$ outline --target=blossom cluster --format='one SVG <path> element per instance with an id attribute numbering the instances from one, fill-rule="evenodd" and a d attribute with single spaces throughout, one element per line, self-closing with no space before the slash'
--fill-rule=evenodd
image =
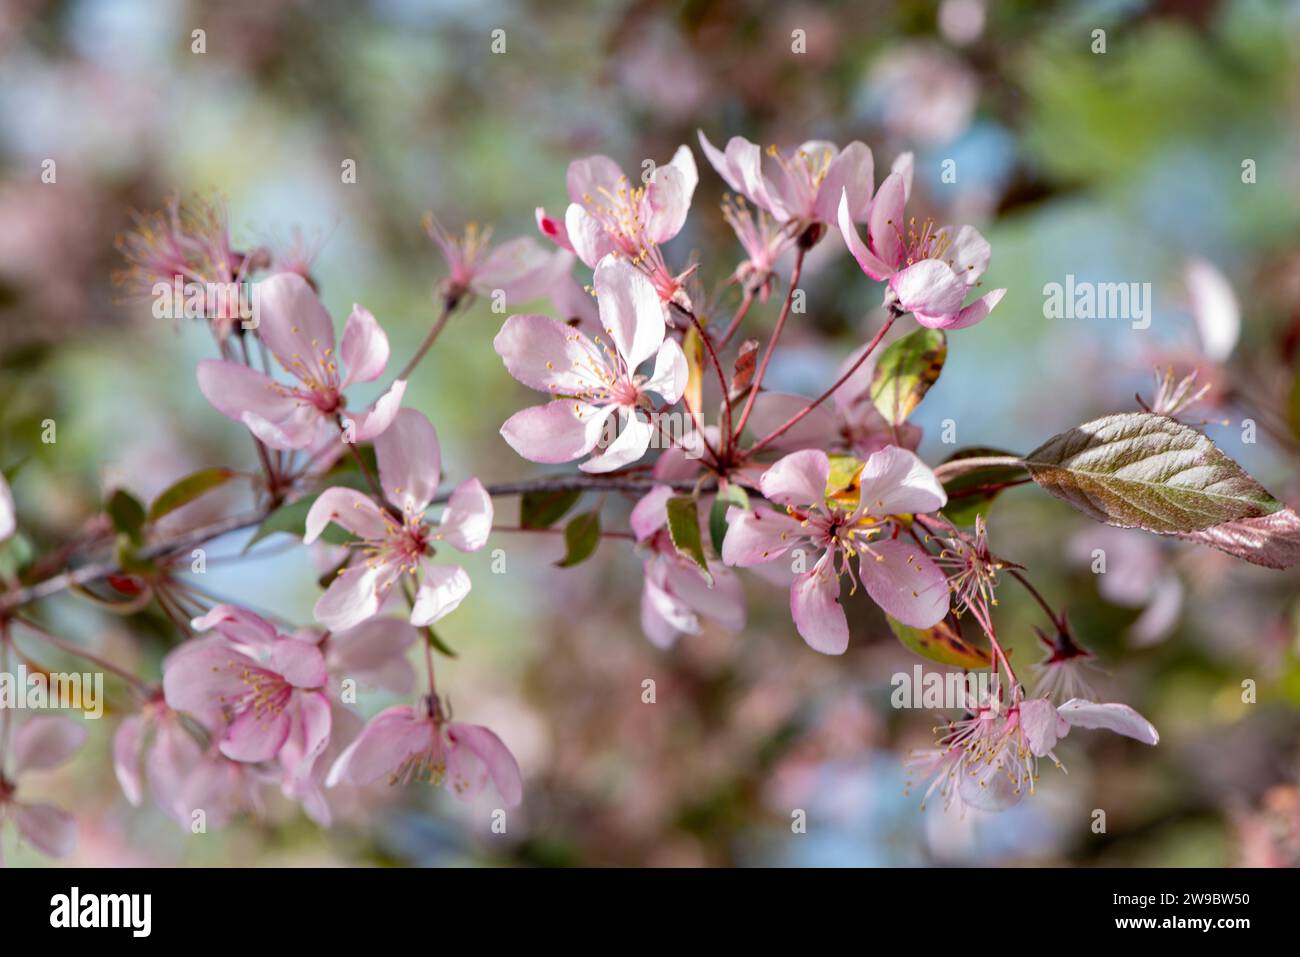
<path id="1" fill-rule="evenodd" d="M 210 274 L 253 289 L 259 321 L 250 329 L 227 314 L 207 316 L 219 355 L 197 364 L 197 388 L 215 410 L 248 431 L 259 458 L 259 520 L 296 533 L 330 569 L 308 625 L 300 627 L 237 605 L 204 601 L 176 621 L 184 639 L 163 661 L 160 684 L 132 678 L 140 706 L 117 726 L 112 753 L 119 783 L 131 803 L 149 798 L 185 828 L 199 810 L 213 823 L 260 809 L 273 788 L 323 826 L 335 821 L 334 796 L 378 783 L 437 782 L 464 798 L 487 790 L 507 808 L 523 802 L 522 771 L 504 740 L 486 726 L 457 722 L 435 680 L 434 653 L 444 650 L 432 627 L 471 597 L 471 576 L 439 549 L 476 552 L 494 535 L 494 499 L 520 491 L 467 478 L 445 490 L 441 446 L 432 421 L 407 403 L 407 384 L 451 317 L 478 297 L 502 298 L 511 308 L 548 299 L 550 312 L 512 312 L 492 342 L 507 375 L 543 397 L 498 425 L 506 446 L 531 463 L 578 466 L 537 480 L 536 489 L 572 493 L 558 513 L 531 517 L 534 529 L 551 527 L 588 488 L 627 496 L 631 545 L 642 563 L 641 630 L 660 649 L 709 628 L 738 633 L 748 620 L 742 573 L 788 589 L 790 628 L 817 654 L 845 654 L 860 618 L 847 602 L 860 588 L 906 645 L 949 665 L 990 670 L 996 692 L 942 725 L 936 747 L 914 754 L 909 766 L 946 805 L 1000 811 L 1035 790 L 1039 764 L 1073 728 L 1106 729 L 1154 746 L 1157 730 L 1125 704 L 1092 701 L 1088 652 L 1016 564 L 991 549 L 986 507 L 1003 488 L 1032 481 L 1105 522 L 1191 538 L 1269 565 L 1268 547 L 1242 555 L 1255 520 L 1290 521 L 1261 488 L 1250 507 L 1185 527 L 1103 484 L 1071 497 L 1074 461 L 1111 434 L 1101 427 L 1076 430 L 1023 457 L 960 453 L 933 467 L 918 454 L 922 431 L 907 418 L 940 374 L 950 334 L 989 319 L 1007 290 L 982 290 L 992 247 L 974 225 L 943 225 L 912 213 L 916 160 L 900 154 L 877 184 L 871 148 L 812 140 L 786 152 L 734 137 L 720 150 L 701 132 L 698 147 L 729 190 L 722 208 L 744 255 L 726 274 L 742 298 L 733 316 L 722 317 L 701 290 L 700 264 L 673 265 L 668 246 L 687 224 L 700 175 L 689 144 L 635 182 L 606 155 L 570 163 L 563 216 L 535 209 L 539 235 L 493 244 L 491 230 L 473 224 L 457 237 L 431 214 L 425 224 L 448 268 L 437 294 L 441 312 L 417 352 L 394 375 L 389 339 L 373 313 L 354 304 L 338 336 L 307 262 L 236 250 L 221 214 L 174 205 L 125 240 L 132 290 Z M 764 381 L 790 322 L 806 255 L 821 243 L 849 253 L 868 281 L 884 284 L 876 332 L 849 351 L 833 380 L 814 398 L 773 391 Z M 55 807 L 20 800 L 16 775 L 63 762 L 85 737 L 73 721 L 45 718 L 26 721 L 0 770 L 0 812 L 40 851 L 66 855 L 76 841 L 71 818 Z M 120 593 L 175 613 L 193 606 L 172 547 L 114 511 L 122 564 L 102 577 Z M 1028 588 L 1050 620 L 1037 679 L 1020 680 L 997 634 L 997 592 L 1008 578 Z M 1130 447 L 1174 437 L 1183 469 L 1215 460 L 1165 403 L 1110 424 Z M 356 681 L 407 698 L 364 722 L 341 691 Z M 578 516 L 565 527 L 568 566 L 594 552 L 601 526 Z M 783 298 L 763 336 L 737 339 L 756 305 Z M 18 528 L 13 495 L 0 477 L 0 540 Z M 188 502 L 227 477 L 178 482 L 174 497 Z M 0 627 L 28 627 L 17 602 L 0 599 Z M 353 387 L 389 378 L 364 409 L 351 404 Z M 690 424 L 682 433 L 663 428 L 671 414 Z M 424 675 L 410 663 L 420 648 Z"/>

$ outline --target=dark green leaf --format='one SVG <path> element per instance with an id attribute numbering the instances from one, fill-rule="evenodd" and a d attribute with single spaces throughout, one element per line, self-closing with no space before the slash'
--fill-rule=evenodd
<path id="1" fill-rule="evenodd" d="M 940 376 L 947 352 L 946 335 L 940 330 L 921 328 L 895 341 L 882 352 L 876 364 L 868 394 L 876 408 L 887 421 L 895 425 L 903 423 Z"/>
<path id="2" fill-rule="evenodd" d="M 144 506 L 133 495 L 119 488 L 112 495 L 108 501 L 105 508 L 115 531 L 126 536 L 135 544 L 140 544 L 142 540 L 142 531 L 146 518 Z"/>
<path id="3" fill-rule="evenodd" d="M 977 516 L 986 515 L 994 499 L 1007 485 L 1027 480 L 1028 474 L 1024 466 L 992 466 L 973 469 L 950 478 L 943 483 L 949 500 L 942 512 L 949 520 L 958 525 L 972 525 Z M 1015 457 L 1013 453 L 990 447 L 972 447 L 959 450 L 948 458 L 945 463 L 966 459 L 992 457 Z"/>
<path id="4" fill-rule="evenodd" d="M 156 497 L 150 505 L 147 518 L 152 523 L 167 514 L 197 499 L 209 491 L 222 485 L 240 473 L 221 467 L 213 467 L 198 471 L 175 482 Z"/>
<path id="5" fill-rule="evenodd" d="M 703 546 L 696 499 L 688 496 L 674 496 L 668 500 L 666 507 L 667 521 L 670 537 L 679 554 L 691 561 L 699 568 L 708 582 L 712 585 L 712 576 L 709 570 Z"/>
<path id="6" fill-rule="evenodd" d="M 523 528 L 540 529 L 548 528 L 565 515 L 579 499 L 583 493 L 579 488 L 570 490 L 536 491 L 526 492 L 521 496 L 520 513 L 520 523 Z"/>
<path id="7" fill-rule="evenodd" d="M 316 496 L 307 496 L 281 506 L 271 513 L 259 526 L 244 548 L 245 553 L 255 544 L 273 533 L 281 532 L 290 534 L 300 539 L 305 535 L 305 521 Z M 342 545 L 354 540 L 353 536 L 344 529 L 331 522 L 322 533 L 320 540 L 332 545 Z"/>
<path id="8" fill-rule="evenodd" d="M 572 567 L 582 562 L 593 554 L 600 540 L 601 524 L 598 510 L 577 515 L 569 521 L 564 530 L 566 553 L 563 559 L 556 563 L 558 567 Z"/>
<path id="9" fill-rule="evenodd" d="M 1136 527 L 1163 534 L 1193 532 L 1242 519 L 1255 518 L 1276 512 L 1283 506 L 1202 433 L 1164 416 L 1142 412 L 1107 416 L 1058 435 L 1024 458 L 1032 478 L 1039 486 L 1096 520 L 1121 527 Z"/>

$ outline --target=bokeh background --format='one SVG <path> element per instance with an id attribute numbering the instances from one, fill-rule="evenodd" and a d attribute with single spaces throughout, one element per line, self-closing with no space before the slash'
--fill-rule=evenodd
<path id="1" fill-rule="evenodd" d="M 171 192 L 221 198 L 238 242 L 309 248 L 325 302 L 340 323 L 354 301 L 373 310 L 404 357 L 428 330 L 444 268 L 419 223 L 430 208 L 449 226 L 491 222 L 500 238 L 533 233 L 533 207 L 562 208 L 568 160 L 600 151 L 632 170 L 689 143 L 702 169 L 692 217 L 666 253 L 679 268 L 698 252 L 709 311 L 727 318 L 738 296 L 721 285 L 740 257 L 717 206 L 724 186 L 699 153 L 695 130 L 790 146 L 811 138 L 867 141 L 880 171 L 903 149 L 917 152 L 917 201 L 945 221 L 978 223 L 994 247 L 989 283 L 1010 291 L 990 320 L 953 336 L 946 372 L 916 414 L 929 462 L 947 456 L 940 426 L 952 419 L 958 443 L 1027 451 L 1054 433 L 1149 396 L 1152 364 L 1197 348 L 1182 272 L 1189 256 L 1210 260 L 1237 290 L 1243 328 L 1210 433 L 1274 493 L 1296 504 L 1300 455 L 1286 421 L 1300 320 L 1300 4 L 1267 2 L 725 2 L 173 2 L 169 0 L 0 1 L 0 466 L 28 459 L 13 482 L 23 528 L 38 553 L 83 528 L 113 486 L 148 495 L 204 464 L 254 465 L 246 434 L 207 405 L 194 386 L 193 365 L 214 349 L 205 329 L 160 320 L 114 293 L 115 238 Z M 1079 732 L 1061 748 L 1069 776 L 1045 769 L 1038 796 L 1003 815 L 946 815 L 904 794 L 903 754 L 928 743 L 934 715 L 889 708 L 889 676 L 914 664 L 867 601 L 852 602 L 853 645 L 842 659 L 815 655 L 796 636 L 781 591 L 747 578 L 751 623 L 739 636 L 710 631 L 659 652 L 639 632 L 640 564 L 627 542 L 610 541 L 577 570 L 552 568 L 562 545 L 546 536 L 501 536 L 468 561 L 474 594 L 438 631 L 460 656 L 438 666 L 459 718 L 495 727 L 524 766 L 527 799 L 504 835 L 491 835 L 483 808 L 426 788 L 323 832 L 287 805 L 198 837 L 122 799 L 109 763 L 112 709 L 73 766 L 38 783 L 82 822 L 77 864 L 274 864 L 917 865 L 947 863 L 1162 865 L 1295 864 L 1300 857 L 1300 618 L 1295 575 L 1247 566 L 1207 550 L 1098 528 L 1031 487 L 1008 491 L 990 512 L 993 548 L 1025 566 L 1099 659 L 1104 697 L 1133 704 L 1163 732 L 1159 748 Z M 439 428 L 449 480 L 505 481 L 540 474 L 509 451 L 496 429 L 531 396 L 507 376 L 490 344 L 502 320 L 483 302 L 453 320 L 406 394 Z M 790 327 L 771 385 L 814 394 L 879 321 L 879 293 L 829 236 L 807 265 L 808 313 Z M 318 570 L 302 548 L 276 547 L 246 563 L 213 563 L 211 590 L 308 622 Z M 113 619 L 66 596 L 38 609 L 50 627 L 150 676 L 176 636 L 149 615 Z M 1042 288 L 1072 273 L 1081 280 L 1152 282 L 1155 322 L 1044 319 Z M 1037 660 L 1035 607 L 1008 582 L 998 615 L 1019 664 Z M 1100 539 L 1119 587 L 1106 587 L 1087 562 Z M 73 664 L 20 635 L 19 644 L 47 665 Z M 777 302 L 747 320 L 754 335 L 771 327 Z M 621 524 L 628 502 L 608 501 L 605 526 Z M 794 808 L 808 811 L 808 833 L 790 832 Z M 58 421 L 57 444 L 38 441 L 46 418 Z M 506 574 L 491 574 L 491 549 L 505 549 Z M 1245 416 L 1271 425 L 1243 443 Z M 370 692 L 361 702 L 369 714 L 393 700 Z M 342 160 L 356 160 L 357 183 L 341 183 Z M 57 183 L 40 182 L 43 160 L 57 161 Z M 494 29 L 506 30 L 506 53 L 489 52 Z M 191 53 L 192 30 L 206 30 L 206 53 Z M 657 681 L 657 703 L 642 704 L 644 679 Z M 1094 808 L 1107 811 L 1106 833 L 1091 831 Z M 1255 160 L 1257 182 L 1242 183 L 1242 160 Z M 793 30 L 804 30 L 806 53 L 791 52 Z M 1242 702 L 1245 679 L 1257 682 L 1257 702 Z M 956 161 L 956 183 L 940 181 L 946 159 Z M 237 538 L 210 551 L 236 555 Z"/>

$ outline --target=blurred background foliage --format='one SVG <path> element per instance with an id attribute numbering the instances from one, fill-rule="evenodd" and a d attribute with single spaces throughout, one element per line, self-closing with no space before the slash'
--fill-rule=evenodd
<path id="1" fill-rule="evenodd" d="M 994 245 L 989 284 L 1010 289 L 992 319 L 953 336 L 945 374 L 918 411 L 927 461 L 946 458 L 941 423 L 952 420 L 958 443 L 1027 451 L 1052 434 L 1150 395 L 1151 367 L 1196 341 L 1180 277 L 1187 257 L 1204 257 L 1228 276 L 1242 305 L 1243 339 L 1228 368 L 1256 403 L 1286 409 L 1300 333 L 1300 6 L 1265 0 L 764 3 L 753 0 L 575 3 L 432 0 L 183 3 L 177 0 L 0 0 L 0 467 L 24 463 L 12 480 L 23 530 L 38 555 L 95 520 L 106 491 L 124 486 L 145 497 L 204 464 L 254 465 L 248 436 L 209 407 L 194 387 L 193 364 L 213 350 L 205 330 L 152 318 L 146 305 L 117 302 L 110 279 L 132 211 L 159 209 L 170 191 L 222 198 L 238 243 L 306 246 L 326 304 L 340 323 L 355 300 L 372 309 L 404 357 L 435 317 L 431 291 L 445 273 L 419 223 L 430 208 L 450 227 L 491 222 L 500 238 L 533 233 L 533 207 L 563 208 L 566 163 L 599 151 L 631 170 L 689 143 L 702 169 L 691 220 L 666 251 L 679 267 L 698 252 L 707 310 L 726 319 L 739 296 L 723 286 L 740 253 L 717 208 L 724 187 L 699 153 L 695 130 L 787 146 L 813 138 L 867 141 L 881 173 L 900 151 L 916 151 L 918 201 L 944 221 L 977 223 Z M 906 795 L 900 756 L 929 742 L 933 714 L 889 708 L 890 676 L 915 664 L 866 600 L 849 602 L 854 641 L 843 659 L 816 656 L 795 635 L 782 593 L 750 579 L 750 624 L 740 636 L 708 632 L 660 653 L 639 632 L 640 564 L 626 542 L 610 541 L 576 571 L 551 567 L 561 545 L 545 536 L 499 536 L 507 573 L 491 574 L 489 550 L 468 558 L 474 594 L 439 630 L 460 657 L 439 667 L 459 717 L 494 726 L 522 761 L 529 796 L 504 837 L 490 834 L 483 811 L 417 788 L 389 808 L 321 832 L 288 807 L 195 838 L 120 797 L 107 757 L 111 713 L 68 773 L 48 785 L 82 821 L 81 863 L 869 864 L 1008 863 L 1155 865 L 1296 863 L 1300 850 L 1300 660 L 1295 575 L 1241 565 L 1219 554 L 1119 531 L 1104 539 L 1128 593 L 1105 595 L 1087 560 L 1099 530 L 1031 487 L 1006 492 L 990 513 L 993 548 L 1023 565 L 1100 661 L 1099 688 L 1150 716 L 1164 736 L 1159 748 L 1077 734 L 1061 748 L 1069 776 L 1045 769 L 1038 796 L 1004 815 L 956 818 Z M 501 320 L 482 302 L 454 320 L 407 393 L 440 429 L 447 480 L 503 481 L 537 474 L 496 435 L 500 422 L 529 400 L 490 347 Z M 808 314 L 790 328 L 770 385 L 814 394 L 879 321 L 879 293 L 829 236 L 807 265 Z M 214 563 L 210 588 L 308 622 L 318 573 L 301 548 L 242 563 Z M 109 620 L 66 598 L 40 610 L 53 628 L 150 674 L 175 636 L 146 616 Z M 1153 283 L 1153 327 L 1134 331 L 1126 321 L 1044 319 L 1041 289 L 1066 278 Z M 1297 503 L 1296 436 L 1242 442 L 1243 406 L 1226 400 L 1209 432 L 1278 496 Z M 1037 608 L 1008 582 L 998 614 L 1019 665 L 1037 660 Z M 747 328 L 760 335 L 776 316 L 776 302 L 752 312 Z M 1168 623 L 1153 637 L 1140 621 L 1155 601 Z M 605 526 L 617 526 L 629 502 L 607 501 Z M 808 834 L 790 833 L 794 808 L 809 812 Z M 492 30 L 506 30 L 506 53 L 488 52 Z M 57 161 L 57 184 L 40 183 L 43 160 Z M 340 182 L 343 160 L 356 160 L 356 184 Z M 657 681 L 657 703 L 642 704 L 644 679 Z M 1258 683 L 1258 703 L 1241 702 L 1245 679 Z M 191 52 L 191 30 L 206 31 L 206 52 Z M 46 419 L 57 422 L 57 443 L 39 441 Z M 1242 160 L 1256 162 L 1257 183 L 1242 183 Z M 791 53 L 793 30 L 804 30 L 806 53 Z M 941 181 L 944 160 L 956 161 L 956 183 Z M 1106 810 L 1106 833 L 1091 830 L 1096 808 Z M 390 702 L 368 694 L 368 713 Z"/>

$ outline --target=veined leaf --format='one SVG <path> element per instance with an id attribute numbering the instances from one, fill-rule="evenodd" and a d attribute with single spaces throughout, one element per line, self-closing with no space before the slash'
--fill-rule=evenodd
<path id="1" fill-rule="evenodd" d="M 1236 520 L 1194 532 L 1177 533 L 1177 537 L 1218 549 L 1243 560 L 1275 569 L 1285 569 L 1300 564 L 1300 515 L 1288 508 L 1265 516 Z"/>
<path id="2" fill-rule="evenodd" d="M 876 408 L 887 421 L 895 425 L 903 423 L 939 377 L 947 354 L 946 335 L 940 330 L 921 328 L 895 341 L 882 352 L 876 364 L 868 394 Z"/>
<path id="3" fill-rule="evenodd" d="M 707 564 L 707 559 L 703 547 L 696 500 L 688 496 L 674 496 L 666 502 L 667 524 L 671 540 L 678 553 L 690 560 L 697 566 L 711 586 L 713 580 Z"/>
<path id="4" fill-rule="evenodd" d="M 900 642 L 916 654 L 939 663 L 969 669 L 987 668 L 991 662 L 990 653 L 969 643 L 945 619 L 929 629 L 915 629 L 887 616 L 889 626 Z"/>
<path id="5" fill-rule="evenodd" d="M 825 493 L 827 499 L 851 507 L 856 506 L 860 491 L 859 477 L 864 461 L 847 454 L 832 454 L 828 456 L 830 467 Z"/>
<path id="6" fill-rule="evenodd" d="M 564 530 L 564 535 L 566 546 L 566 555 L 557 563 L 557 567 L 571 567 L 581 563 L 593 554 L 600 540 L 601 529 L 599 511 L 592 511 L 577 515 L 569 521 Z"/>
<path id="7" fill-rule="evenodd" d="M 1105 416 L 1054 437 L 1023 459 L 1035 483 L 1097 521 L 1122 527 L 1136 527 L 1163 534 L 1195 532 L 1226 523 L 1273 514 L 1283 506 L 1202 433 L 1166 417 L 1142 412 Z"/>
<path id="8" fill-rule="evenodd" d="M 174 483 L 157 496 L 150 505 L 147 517 L 149 522 L 153 522 L 173 511 L 197 499 L 207 492 L 222 485 L 240 473 L 221 467 L 211 467 L 194 473 L 183 478 Z"/>
<path id="9" fill-rule="evenodd" d="M 570 490 L 547 490 L 526 492 L 521 496 L 520 513 L 520 523 L 523 528 L 534 529 L 548 528 L 566 514 L 583 494 L 579 488 Z"/>

